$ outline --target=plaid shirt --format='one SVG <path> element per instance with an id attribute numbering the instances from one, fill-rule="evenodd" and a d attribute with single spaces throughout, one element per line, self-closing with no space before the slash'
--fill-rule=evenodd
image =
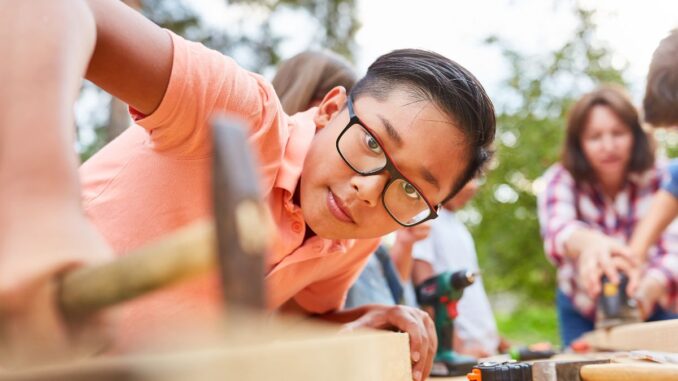
<path id="1" fill-rule="evenodd" d="M 595 301 L 589 297 L 577 274 L 576 260 L 566 256 L 564 245 L 573 232 L 580 228 L 594 229 L 623 242 L 628 242 L 636 224 L 647 211 L 654 193 L 659 189 L 664 172 L 659 166 L 638 175 L 631 175 L 620 193 L 612 200 L 601 192 L 597 187 L 584 183 L 577 184 L 569 172 L 561 164 L 554 164 L 541 178 L 545 187 L 538 195 L 538 210 L 542 236 L 547 257 L 558 269 L 558 287 L 570 298 L 577 309 L 585 316 L 593 318 L 595 310 Z M 668 300 L 664 301 L 663 306 L 671 311 L 675 311 L 677 302 L 676 283 L 678 279 L 678 224 L 672 224 L 649 253 L 647 276 L 656 277 L 668 290 Z"/>

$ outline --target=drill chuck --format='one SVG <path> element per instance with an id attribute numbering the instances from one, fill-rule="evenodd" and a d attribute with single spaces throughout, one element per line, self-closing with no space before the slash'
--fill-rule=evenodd
<path id="1" fill-rule="evenodd" d="M 454 289 L 461 290 L 473 284 L 475 280 L 477 274 L 471 271 L 465 270 L 459 270 L 461 271 L 454 272 L 451 277 L 451 284 Z"/>

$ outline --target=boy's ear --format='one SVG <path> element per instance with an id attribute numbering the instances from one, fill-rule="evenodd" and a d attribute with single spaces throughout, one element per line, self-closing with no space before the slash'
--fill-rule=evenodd
<path id="1" fill-rule="evenodd" d="M 325 126 L 341 111 L 342 111 L 347 101 L 347 96 L 346 89 L 341 86 L 336 86 L 327 93 L 319 105 L 318 113 L 317 111 L 314 121 L 318 129 Z"/>

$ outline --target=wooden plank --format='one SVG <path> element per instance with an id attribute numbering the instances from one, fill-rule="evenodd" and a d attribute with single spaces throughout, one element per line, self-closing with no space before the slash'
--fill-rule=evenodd
<path id="1" fill-rule="evenodd" d="M 244 381 L 275 380 L 304 381 L 336 381 L 359 380 L 384 381 L 412 381 L 408 339 L 407 334 L 381 331 L 365 331 L 346 334 L 313 336 L 291 340 L 277 340 L 272 342 L 249 345 L 236 344 L 231 347 L 224 346 L 174 353 L 150 354 L 125 357 L 104 357 L 73 363 L 46 367 L 19 372 L 0 372 L 0 381 L 35 381 L 39 380 L 62 381 L 97 380 L 110 381 L 213 381 L 233 380 Z"/>
<path id="2" fill-rule="evenodd" d="M 673 381 L 678 380 L 678 365 L 658 364 L 648 363 L 646 364 L 618 364 L 590 365 L 582 367 L 580 375 L 583 381 L 636 381 L 641 380 L 664 381 Z"/>
<path id="3" fill-rule="evenodd" d="M 655 322 L 650 322 L 624 325 L 612 328 L 608 330 L 597 330 L 584 335 L 583 338 L 593 349 L 620 351 L 637 350 L 645 350 L 671 352 L 678 352 L 678 340 L 674 337 L 678 331 L 678 319 Z"/>

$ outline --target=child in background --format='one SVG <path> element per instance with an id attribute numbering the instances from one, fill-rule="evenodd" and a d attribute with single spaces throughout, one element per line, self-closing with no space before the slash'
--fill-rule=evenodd
<path id="1" fill-rule="evenodd" d="M 0 89 L 2 142 L 22 149 L 4 150 L 0 176 L 17 192 L 2 194 L 3 227 L 36 215 L 50 217 L 17 225 L 4 243 L 0 257 L 3 261 L 0 294 L 3 330 L 12 326 L 5 317 L 23 321 L 23 332 L 2 343 L 10 348 L 32 348 L 47 354 L 62 353 L 69 330 L 59 322 L 47 284 L 65 268 L 77 266 L 90 251 L 107 252 L 98 240 L 82 236 L 82 208 L 113 250 L 122 254 L 198 219 L 210 217 L 209 182 L 211 143 L 208 121 L 216 111 L 238 114 L 248 124 L 251 148 L 259 158 L 261 184 L 279 234 L 266 260 L 268 303 L 270 309 L 296 309 L 344 324 L 347 329 L 365 327 L 401 329 L 409 334 L 414 380 L 423 380 L 430 371 L 436 344 L 434 326 L 426 314 L 414 308 L 370 306 L 340 312 L 347 291 L 381 236 L 402 226 L 412 226 L 436 217 L 439 206 L 472 178 L 488 157 L 488 147 L 494 137 L 495 121 L 491 101 L 475 77 L 455 62 L 430 51 L 398 50 L 378 58 L 350 93 L 340 86 L 329 91 L 316 109 L 288 117 L 269 83 L 259 76 L 242 69 L 228 57 L 166 31 L 115 0 L 74 0 L 57 2 L 36 0 L 9 3 L 3 9 L 0 25 L 7 36 L 31 36 L 32 45 L 11 37 L 0 42 L 9 78 Z M 73 152 L 69 152 L 72 102 L 82 74 L 102 88 L 129 104 L 135 124 L 84 164 L 81 170 L 83 206 L 78 201 Z M 166 289 L 166 295 L 150 295 L 140 315 L 160 329 L 175 314 L 186 314 L 185 306 L 195 306 Z M 192 284 L 193 295 L 208 303 L 218 289 L 215 275 Z M 38 311 L 51 311 L 47 322 L 34 319 Z M 49 334 L 37 340 L 30 334 L 43 330 L 49 323 Z M 204 310 L 194 310 L 192 318 L 199 324 Z M 46 97 L 23 96 L 30 89 Z M 22 261 L 24 253 L 34 256 L 29 264 Z M 42 14 L 38 24 L 32 16 Z M 126 324 L 142 323 L 131 318 Z M 26 158 L 25 151 L 38 153 Z"/>
<path id="2" fill-rule="evenodd" d="M 475 179 L 468 182 L 455 197 L 446 202 L 440 212 L 439 218 L 431 222 L 431 232 L 430 236 L 414 245 L 412 254 L 414 261 L 412 276 L 413 284 L 418 285 L 433 276 L 443 272 L 460 270 L 479 271 L 479 266 L 474 241 L 468 229 L 458 218 L 455 213 L 473 198 L 478 188 L 478 183 Z M 462 297 L 457 305 L 458 315 L 454 323 L 454 349 L 459 353 L 479 358 L 497 354 L 500 349 L 500 338 L 492 310 L 480 276 L 474 284 L 465 289 Z"/>
<path id="3" fill-rule="evenodd" d="M 647 79 L 646 91 L 643 104 L 645 120 L 654 127 L 678 127 L 678 28 L 661 41 L 654 53 Z M 631 251 L 641 263 L 647 262 L 651 247 L 655 245 L 669 225 L 673 222 L 678 214 L 678 160 L 674 160 L 669 163 L 666 176 L 659 191 L 655 195 L 647 214 L 638 224 L 633 234 L 630 244 Z M 645 277 L 640 281 L 639 292 L 643 294 L 641 300 L 645 300 L 645 309 L 651 309 L 657 303 L 662 302 L 662 297 L 668 288 L 668 295 L 675 295 L 678 291 L 675 286 L 678 280 L 674 275 L 666 274 L 664 277 Z"/>
<path id="4" fill-rule="evenodd" d="M 348 94 L 358 79 L 356 73 L 347 60 L 332 51 L 305 51 L 281 62 L 275 75 L 271 82 L 286 114 L 293 115 L 319 105 L 329 91 L 338 86 L 342 86 Z"/>
<path id="5" fill-rule="evenodd" d="M 390 248 L 382 244 L 369 259 L 365 267 L 356 281 L 351 287 L 348 293 L 345 308 L 351 308 L 369 304 L 379 304 L 392 305 L 401 304 L 416 306 L 414 292 L 411 287 L 412 257 L 412 247 L 416 242 L 426 238 L 430 231 L 430 224 L 426 223 L 415 226 L 399 229 L 395 235 L 395 240 Z"/>

